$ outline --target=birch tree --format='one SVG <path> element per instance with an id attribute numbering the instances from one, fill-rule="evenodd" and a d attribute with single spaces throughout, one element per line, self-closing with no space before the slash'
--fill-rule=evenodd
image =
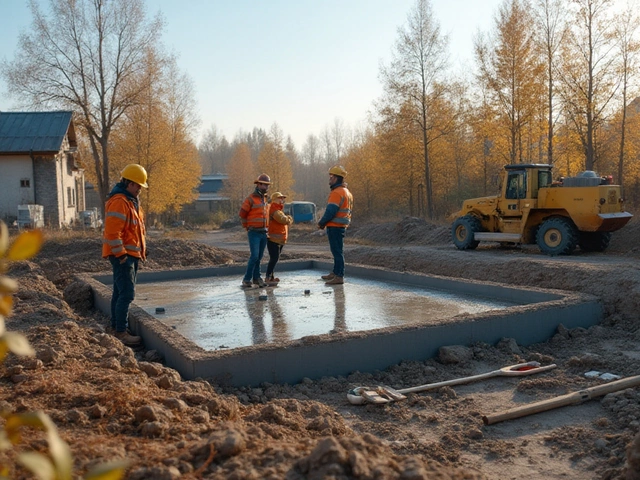
<path id="1" fill-rule="evenodd" d="M 616 57 L 612 33 L 611 9 L 614 0 L 572 0 L 574 19 L 566 41 L 563 45 L 561 70 L 562 88 L 561 92 L 567 115 L 580 139 L 584 155 L 584 169 L 593 171 L 597 158 L 597 134 L 607 118 L 607 113 L 619 83 L 619 79 L 615 66 Z"/>
<path id="2" fill-rule="evenodd" d="M 556 97 L 555 85 L 557 65 L 559 58 L 559 51 L 566 34 L 566 12 L 564 0 L 537 0 L 534 16 L 536 21 L 536 27 L 539 31 L 538 44 L 544 58 L 546 70 L 547 93 L 546 97 L 547 115 L 547 163 L 553 164 L 554 160 L 553 150 L 554 142 L 554 129 L 557 117 L 555 101 Z"/>
<path id="3" fill-rule="evenodd" d="M 620 137 L 618 160 L 618 184 L 623 185 L 624 181 L 626 146 L 627 120 L 627 106 L 629 89 L 633 85 L 638 69 L 638 54 L 640 51 L 640 40 L 638 37 L 638 33 L 640 25 L 640 19 L 630 5 L 622 14 L 618 16 L 615 26 L 614 35 L 617 46 L 619 61 L 619 67 L 621 78 L 621 104 Z"/>
<path id="4" fill-rule="evenodd" d="M 520 163 L 528 159 L 529 146 L 525 140 L 527 128 L 534 120 L 541 89 L 540 78 L 544 72 L 535 47 L 533 23 L 529 5 L 525 0 L 504 0 L 499 9 L 495 22 L 495 29 L 491 34 L 477 37 L 475 44 L 475 53 L 479 69 L 478 78 L 481 84 L 489 93 L 501 119 L 501 125 L 508 138 L 508 160 L 510 164 Z"/>
<path id="5" fill-rule="evenodd" d="M 426 188 L 426 205 L 428 218 L 432 219 L 434 215 L 430 147 L 436 125 L 432 123 L 430 107 L 440 97 L 446 94 L 445 83 L 440 81 L 446 70 L 448 63 L 448 37 L 441 34 L 439 22 L 434 17 L 430 0 L 417 0 L 409 14 L 405 25 L 399 29 L 390 64 L 381 68 L 381 77 L 388 102 L 399 107 L 408 105 L 412 113 L 412 120 L 418 127 L 421 139 L 424 174 L 424 181 Z"/>

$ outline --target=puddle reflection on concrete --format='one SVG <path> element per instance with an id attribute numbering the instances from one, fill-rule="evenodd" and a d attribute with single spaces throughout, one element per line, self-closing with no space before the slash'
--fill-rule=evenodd
<path id="1" fill-rule="evenodd" d="M 363 331 L 398 325 L 441 320 L 463 313 L 476 313 L 509 307 L 514 304 L 488 299 L 465 297 L 446 292 L 359 278 L 347 278 L 345 285 L 327 286 L 318 278 L 323 273 L 313 269 L 280 273 L 281 283 L 276 287 L 241 289 L 239 277 L 207 277 L 185 280 L 137 284 L 135 304 L 207 351 L 268 343 L 279 343 L 308 336 L 347 331 Z M 156 313 L 157 308 L 164 308 L 164 313 Z"/>

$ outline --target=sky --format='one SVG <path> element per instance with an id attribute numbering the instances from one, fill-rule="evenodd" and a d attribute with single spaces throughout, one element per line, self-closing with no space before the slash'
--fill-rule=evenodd
<path id="1" fill-rule="evenodd" d="M 268 131 L 275 122 L 301 149 L 309 134 L 318 136 L 337 120 L 350 129 L 358 129 L 365 125 L 373 104 L 383 93 L 379 79 L 380 65 L 389 63 L 399 28 L 406 24 L 407 16 L 418 0 L 146 0 L 149 17 L 161 11 L 165 21 L 163 39 L 166 49 L 177 56 L 179 68 L 193 79 L 201 127 L 196 136 L 197 142 L 213 126 L 230 141 L 241 131 L 250 132 L 255 126 Z M 493 26 L 493 19 L 502 0 L 431 0 L 432 9 L 443 34 L 450 35 L 449 51 L 453 69 L 469 71 L 473 65 L 473 37 L 477 31 L 488 32 Z M 0 0 L 0 18 L 4 19 L 0 33 L 0 60 L 14 60 L 19 33 L 28 32 L 32 18 L 26 0 Z M 6 85 L 0 78 L 0 111 L 12 111 L 14 102 L 7 95 Z M 46 8 L 49 0 L 37 0 Z"/>

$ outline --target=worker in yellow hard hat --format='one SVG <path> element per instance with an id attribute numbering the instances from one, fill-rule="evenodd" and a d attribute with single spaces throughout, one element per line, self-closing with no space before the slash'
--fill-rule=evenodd
<path id="1" fill-rule="evenodd" d="M 146 170 L 139 164 L 129 164 L 121 171 L 121 178 L 109 194 L 105 207 L 105 219 L 103 237 L 102 257 L 109 259 L 113 269 L 113 291 L 111 301 L 111 327 L 116 337 L 126 345 L 133 346 L 141 343 L 141 338 L 128 332 L 128 314 L 130 305 L 134 299 L 139 262 L 146 260 L 146 234 L 144 213 L 139 203 L 139 195 L 142 188 L 148 188 L 147 180 L 148 176 Z"/>
<path id="2" fill-rule="evenodd" d="M 353 205 L 353 197 L 344 182 L 347 172 L 343 166 L 337 165 L 329 168 L 329 184 L 331 190 L 328 199 L 328 203 L 324 214 L 318 223 L 318 228 L 326 230 L 331 252 L 333 256 L 334 262 L 333 270 L 327 275 L 323 275 L 321 279 L 325 280 L 327 285 L 338 285 L 344 283 L 345 262 L 344 259 L 344 247 L 343 247 L 346 230 L 350 224 Z"/>
<path id="3" fill-rule="evenodd" d="M 269 209 L 269 218 L 267 248 L 270 258 L 266 272 L 266 281 L 269 286 L 276 286 L 279 282 L 279 278 L 274 276 L 274 271 L 283 248 L 287 241 L 289 225 L 293 224 L 293 219 L 291 215 L 285 214 L 283 210 L 286 196 L 280 192 L 276 192 L 271 195 L 271 201 Z"/>
<path id="4" fill-rule="evenodd" d="M 260 265 L 267 243 L 267 232 L 269 223 L 267 193 L 271 180 L 269 176 L 263 173 L 257 177 L 254 182 L 255 186 L 254 190 L 244 201 L 239 212 L 240 219 L 243 226 L 247 231 L 250 251 L 250 256 L 242 283 L 242 288 L 250 288 L 254 285 L 261 287 L 267 286 L 265 282 L 261 277 Z"/>

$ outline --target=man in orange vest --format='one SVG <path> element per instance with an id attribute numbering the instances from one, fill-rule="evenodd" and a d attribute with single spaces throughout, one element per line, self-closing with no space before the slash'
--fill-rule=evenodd
<path id="1" fill-rule="evenodd" d="M 351 216 L 353 205 L 353 197 L 343 180 L 347 173 L 343 166 L 334 166 L 329 169 L 329 182 L 331 190 L 328 199 L 328 203 L 324 214 L 318 223 L 318 228 L 323 229 L 326 227 L 330 248 L 334 261 L 333 271 L 327 275 L 322 276 L 327 285 L 338 285 L 344 283 L 344 276 L 345 266 L 343 244 L 346 231 L 351 221 Z"/>
<path id="2" fill-rule="evenodd" d="M 105 207 L 105 219 L 103 237 L 102 257 L 109 259 L 112 265 L 113 273 L 113 292 L 111 300 L 111 327 L 115 332 L 115 336 L 122 341 L 125 345 L 132 346 L 140 344 L 142 338 L 130 334 L 127 330 L 128 324 L 128 313 L 130 305 L 134 299 L 139 262 L 146 260 L 146 233 L 143 210 L 139 203 L 139 195 L 142 188 L 148 188 L 146 170 L 139 164 L 129 164 L 122 170 L 120 182 L 116 184 L 109 194 Z"/>
<path id="3" fill-rule="evenodd" d="M 274 277 L 273 273 L 281 252 L 288 238 L 288 228 L 293 222 L 293 218 L 289 215 L 284 214 L 283 210 L 286 196 L 279 192 L 276 192 L 271 195 L 271 200 L 269 212 L 269 221 L 267 247 L 270 258 L 267 268 L 266 275 L 266 281 L 269 286 L 274 286 L 278 284 L 279 279 Z"/>
<path id="4" fill-rule="evenodd" d="M 247 268 L 242 284 L 242 288 L 252 288 L 253 284 L 263 287 L 267 286 L 263 279 L 261 278 L 260 265 L 267 242 L 267 232 L 269 223 L 268 206 L 266 196 L 270 183 L 270 177 L 266 174 L 262 174 L 253 182 L 256 186 L 254 192 L 249 195 L 244 201 L 240 210 L 239 215 L 243 226 L 247 231 L 250 250 L 250 257 L 248 261 Z"/>

